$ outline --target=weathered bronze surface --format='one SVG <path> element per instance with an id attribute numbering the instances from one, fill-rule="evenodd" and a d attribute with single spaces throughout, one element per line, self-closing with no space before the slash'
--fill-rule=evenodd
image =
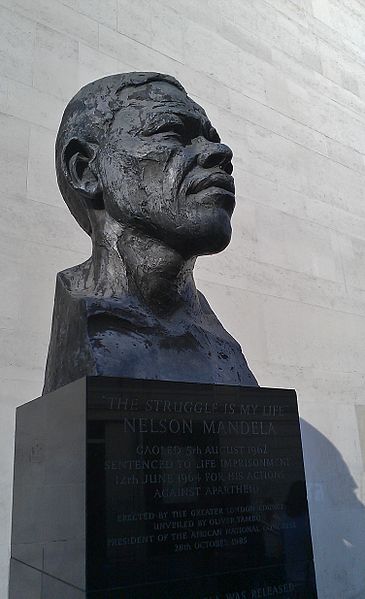
<path id="1" fill-rule="evenodd" d="M 97 375 L 255 386 L 257 382 L 250 370 L 239 345 L 222 326 L 203 295 L 196 288 L 193 277 L 193 266 L 198 255 L 218 253 L 227 246 L 231 237 L 231 218 L 235 203 L 234 182 L 232 176 L 232 151 L 223 144 L 203 109 L 188 97 L 182 86 L 172 77 L 155 73 L 128 73 L 110 76 L 86 85 L 68 104 L 61 123 L 56 143 L 56 169 L 59 186 L 64 199 L 75 218 L 92 239 L 92 256 L 84 263 L 61 272 L 57 277 L 52 328 L 43 393 L 47 393 L 85 375 Z"/>

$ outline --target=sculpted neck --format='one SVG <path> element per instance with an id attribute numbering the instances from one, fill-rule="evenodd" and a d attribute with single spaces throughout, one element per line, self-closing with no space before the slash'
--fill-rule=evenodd
<path id="1" fill-rule="evenodd" d="M 121 225 L 110 219 L 107 225 L 93 237 L 93 249 L 88 280 L 88 287 L 92 289 L 94 294 L 106 297 L 121 297 L 125 295 L 134 296 L 158 316 L 169 316 L 176 311 L 183 311 L 196 318 L 201 311 L 193 275 L 195 257 L 185 261 L 181 255 L 158 240 L 154 239 L 139 231 Z"/>

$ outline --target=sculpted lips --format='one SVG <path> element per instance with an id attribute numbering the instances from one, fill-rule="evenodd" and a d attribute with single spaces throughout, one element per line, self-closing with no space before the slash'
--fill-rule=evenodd
<path id="1" fill-rule="evenodd" d="M 219 173 L 216 172 L 198 180 L 194 180 L 189 188 L 189 193 L 195 194 L 203 190 L 207 189 L 211 187 L 217 187 L 234 194 L 235 192 L 234 180 L 233 177 L 223 172 Z"/>

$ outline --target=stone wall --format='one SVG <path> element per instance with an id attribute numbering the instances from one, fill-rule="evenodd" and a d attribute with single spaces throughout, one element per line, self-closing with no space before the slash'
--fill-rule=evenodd
<path id="1" fill-rule="evenodd" d="M 262 386 L 296 387 L 299 399 L 320 599 L 363 599 L 365 595 L 365 476 L 365 161 L 365 3 L 361 0 L 129 0 L 0 0 L 0 187 L 1 191 L 0 252 L 2 291 L 0 297 L 1 358 L 0 481 L 0 597 L 6 597 L 9 551 L 14 422 L 14 407 L 40 394 L 49 333 L 55 273 L 87 258 L 90 243 L 69 214 L 56 187 L 53 164 L 53 143 L 64 106 L 81 85 L 109 73 L 136 70 L 155 70 L 169 73 L 180 79 L 192 97 L 204 106 L 226 142 L 233 147 L 237 193 L 233 243 L 222 255 L 200 259 L 197 270 L 197 282 L 228 329 L 240 342 Z"/>

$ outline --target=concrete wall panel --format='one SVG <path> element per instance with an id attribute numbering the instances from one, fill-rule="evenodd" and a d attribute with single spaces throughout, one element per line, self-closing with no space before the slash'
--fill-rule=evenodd
<path id="1" fill-rule="evenodd" d="M 6 597 L 9 552 L 14 421 L 14 407 L 40 394 L 49 334 L 55 273 L 87 258 L 91 243 L 69 214 L 58 191 L 53 170 L 53 148 L 56 131 L 67 100 L 86 82 L 116 72 L 139 70 L 165 71 L 179 78 L 193 98 L 205 107 L 224 139 L 233 147 L 237 193 L 233 242 L 223 254 L 198 260 L 196 281 L 229 331 L 239 340 L 261 385 L 297 388 L 299 400 L 320 599 L 365 599 L 365 466 L 364 459 L 365 359 L 365 4 L 354 0 L 148 0 L 0 0 L 0 181 L 2 216 L 0 223 L 0 263 L 2 286 L 0 301 L 1 450 L 0 455 L 0 597 Z"/>

